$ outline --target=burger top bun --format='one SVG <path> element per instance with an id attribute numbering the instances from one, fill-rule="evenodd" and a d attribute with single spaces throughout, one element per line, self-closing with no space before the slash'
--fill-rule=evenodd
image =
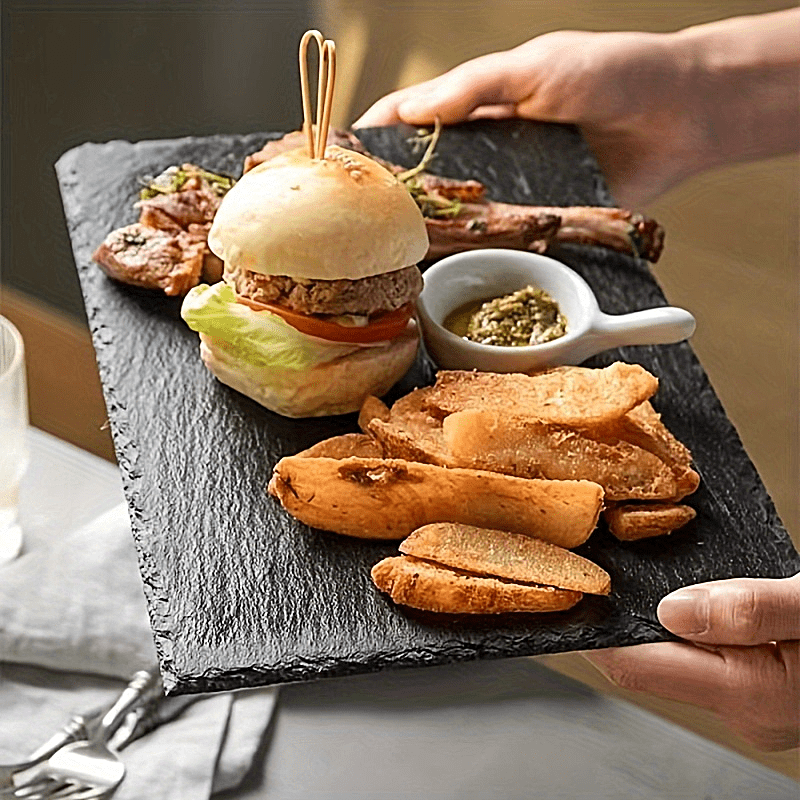
<path id="1" fill-rule="evenodd" d="M 305 148 L 294 149 L 264 163 L 246 173 L 223 199 L 208 237 L 210 249 L 225 262 L 228 269 L 244 269 L 265 274 L 323 280 L 358 279 L 395 270 L 417 263 L 428 251 L 428 239 L 423 216 L 407 189 L 390 172 L 366 156 L 331 144 L 327 147 L 324 160 L 312 160 Z"/>

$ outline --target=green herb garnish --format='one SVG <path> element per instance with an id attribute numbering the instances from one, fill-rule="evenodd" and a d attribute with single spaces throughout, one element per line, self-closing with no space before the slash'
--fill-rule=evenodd
<path id="1" fill-rule="evenodd" d="M 208 171 L 198 167 L 183 167 L 171 166 L 155 178 L 145 178 L 140 193 L 140 200 L 149 200 L 161 194 L 170 194 L 180 191 L 185 184 L 190 178 L 198 177 L 209 183 L 217 195 L 222 196 L 230 190 L 235 183 L 235 179 L 229 176 Z"/>

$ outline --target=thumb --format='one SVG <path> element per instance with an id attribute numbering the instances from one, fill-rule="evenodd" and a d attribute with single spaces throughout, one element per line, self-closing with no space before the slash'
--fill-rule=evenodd
<path id="1" fill-rule="evenodd" d="M 679 636 L 698 642 L 721 645 L 758 645 L 770 642 L 800 639 L 800 572 L 793 577 L 782 579 L 757 579 L 743 578 L 711 582 L 682 588 L 666 596 L 660 603 L 657 611 L 660 622 L 669 630 Z"/>

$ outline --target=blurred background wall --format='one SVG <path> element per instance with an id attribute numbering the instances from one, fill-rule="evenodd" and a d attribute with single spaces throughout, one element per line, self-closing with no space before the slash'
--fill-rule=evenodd
<path id="1" fill-rule="evenodd" d="M 777 0 L 457 0 L 445 3 L 428 0 L 116 0 L 2 0 L 2 284 L 31 300 L 44 317 L 50 309 L 63 317 L 70 335 L 40 346 L 34 355 L 31 411 L 34 422 L 82 441 L 78 428 L 57 427 L 51 400 L 58 377 L 46 366 L 50 346 L 59 345 L 66 354 L 87 347 L 80 296 L 52 164 L 63 151 L 81 142 L 293 129 L 301 122 L 295 48 L 302 32 L 313 25 L 336 40 L 339 69 L 334 124 L 346 125 L 383 93 L 433 76 L 468 58 L 515 45 L 539 33 L 562 28 L 667 31 L 728 16 L 763 12 L 795 5 Z M 667 227 L 667 252 L 654 270 L 671 303 L 692 309 L 700 323 L 693 344 L 789 528 L 798 536 L 800 509 L 798 502 L 798 159 L 789 157 L 714 171 L 677 187 L 645 210 Z M 80 361 L 61 358 L 73 380 L 60 394 L 88 393 L 97 376 Z"/>
<path id="2" fill-rule="evenodd" d="M 2 110 L 2 265 L 4 282 L 82 318 L 83 306 L 67 237 L 53 164 L 64 151 L 85 141 L 128 140 L 279 129 L 295 126 L 300 118 L 296 72 L 298 38 L 312 24 L 310 4 L 305 0 L 105 0 L 2 0 L 3 105 Z"/>

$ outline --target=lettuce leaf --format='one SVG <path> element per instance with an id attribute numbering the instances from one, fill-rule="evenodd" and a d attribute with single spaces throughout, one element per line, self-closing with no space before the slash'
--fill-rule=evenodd
<path id="1" fill-rule="evenodd" d="M 359 349 L 358 345 L 331 342 L 304 334 L 291 326 L 280 317 L 267 311 L 256 311 L 236 300 L 233 291 L 224 281 L 211 286 L 204 284 L 194 287 L 184 299 L 180 315 L 191 329 L 227 343 L 229 355 L 245 364 L 256 367 L 279 367 L 289 369 L 304 370 L 349 354 Z"/>

